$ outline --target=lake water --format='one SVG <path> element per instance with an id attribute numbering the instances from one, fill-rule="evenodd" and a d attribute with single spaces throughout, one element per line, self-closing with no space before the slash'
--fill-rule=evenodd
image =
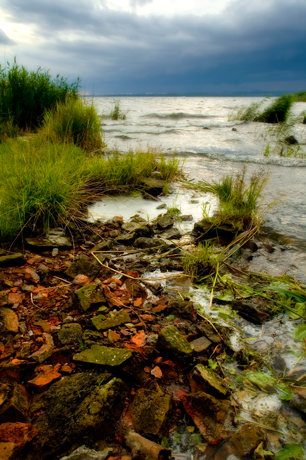
<path id="1" fill-rule="evenodd" d="M 120 106 L 123 111 L 127 112 L 125 120 L 114 121 L 106 117 L 102 119 L 103 130 L 108 147 L 114 147 L 123 152 L 133 149 L 150 147 L 161 148 L 166 156 L 175 152 L 184 163 L 183 170 L 189 180 L 197 181 L 218 179 L 226 174 L 241 170 L 245 164 L 248 176 L 256 172 L 269 175 L 269 180 L 263 195 L 263 208 L 273 202 L 265 211 L 265 227 L 276 234 L 285 243 L 291 247 L 294 254 L 291 264 L 297 264 L 299 269 L 306 272 L 306 158 L 290 157 L 283 157 L 273 153 L 268 156 L 263 155 L 268 143 L 273 147 L 275 139 L 269 131 L 272 125 L 251 122 L 229 121 L 230 116 L 243 106 L 248 106 L 263 99 L 255 97 L 121 97 Z M 114 107 L 114 97 L 95 97 L 93 101 L 100 115 L 109 113 Z M 306 125 L 296 122 L 291 131 L 301 145 L 301 153 L 306 153 Z M 295 103 L 292 110 L 294 117 L 306 110 L 306 103 Z M 181 201 L 186 209 L 186 195 L 191 203 L 191 198 L 186 192 L 177 196 L 179 206 Z M 134 211 L 141 205 L 136 201 L 132 207 L 131 203 L 121 202 L 122 206 Z M 107 214 L 114 207 L 105 202 L 99 212 Z M 198 211 L 206 198 L 199 200 Z M 263 107 L 272 101 L 263 102 Z M 150 210 L 149 217 L 153 217 Z"/>

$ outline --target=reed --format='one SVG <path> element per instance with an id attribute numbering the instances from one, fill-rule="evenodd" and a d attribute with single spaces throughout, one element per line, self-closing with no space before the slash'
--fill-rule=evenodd
<path id="1" fill-rule="evenodd" d="M 39 67 L 36 72 L 30 72 L 23 66 L 17 65 L 16 57 L 12 66 L 8 63 L 6 68 L 0 67 L 0 120 L 3 128 L 7 125 L 12 125 L 22 130 L 35 130 L 42 122 L 45 111 L 49 110 L 55 106 L 57 102 L 64 102 L 68 94 L 76 98 L 79 85 L 79 80 L 69 85 L 66 79 L 58 75 L 53 81 L 48 71 L 43 70 Z"/>

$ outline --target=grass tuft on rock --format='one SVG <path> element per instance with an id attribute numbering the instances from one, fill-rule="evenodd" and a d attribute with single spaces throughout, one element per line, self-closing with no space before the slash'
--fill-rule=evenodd
<path id="1" fill-rule="evenodd" d="M 226 175 L 221 180 L 210 183 L 207 182 L 201 183 L 200 188 L 217 196 L 219 200 L 219 206 L 216 217 L 211 220 L 216 224 L 230 223 L 238 231 L 250 230 L 249 229 L 259 224 L 260 218 L 258 213 L 259 203 L 262 191 L 268 179 L 266 175 L 261 173 L 253 174 L 247 184 L 245 177 L 246 170 L 244 167 L 241 172 L 237 172 L 236 175 Z"/>

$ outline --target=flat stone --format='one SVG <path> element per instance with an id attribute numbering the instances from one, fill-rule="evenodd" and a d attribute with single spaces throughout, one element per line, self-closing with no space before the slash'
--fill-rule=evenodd
<path id="1" fill-rule="evenodd" d="M 99 251 L 108 251 L 112 248 L 114 244 L 112 239 L 111 239 L 104 241 L 100 243 L 99 243 L 93 247 L 92 252 Z"/>
<path id="2" fill-rule="evenodd" d="M 144 186 L 145 192 L 155 197 L 161 194 L 166 183 L 165 181 L 150 177 L 152 178 L 147 178 L 142 181 L 144 182 L 142 182 Z"/>
<path id="3" fill-rule="evenodd" d="M 173 239 L 180 239 L 182 236 L 181 232 L 176 228 L 172 228 L 162 233 L 162 237 L 166 239 L 172 240 Z"/>
<path id="4" fill-rule="evenodd" d="M 234 428 L 232 424 L 233 416 L 233 412 L 230 401 L 224 400 L 219 400 L 214 397 L 203 392 L 198 392 L 191 394 L 186 393 L 184 390 L 179 390 L 178 394 L 188 415 L 191 417 L 198 428 L 204 440 L 211 444 L 219 444 L 235 432 Z"/>
<path id="5" fill-rule="evenodd" d="M 67 323 L 69 324 L 64 324 L 58 334 L 58 338 L 59 340 L 63 345 L 70 344 L 78 342 L 82 339 L 82 328 L 80 324 L 76 323 Z"/>
<path id="6" fill-rule="evenodd" d="M 136 237 L 148 237 L 152 235 L 153 231 L 150 225 L 146 223 L 142 222 L 128 222 L 123 224 L 121 228 L 123 230 L 127 232 L 134 232 Z"/>
<path id="7" fill-rule="evenodd" d="M 111 448 L 106 448 L 102 451 L 96 451 L 92 449 L 90 449 L 84 445 L 74 451 L 68 456 L 63 457 L 59 460 L 104 460 L 109 456 L 113 449 Z M 123 457 L 120 458 L 123 459 Z"/>
<path id="8" fill-rule="evenodd" d="M 55 248 L 64 249 L 69 249 L 73 246 L 69 238 L 67 238 L 63 230 L 59 228 L 50 229 L 50 230 L 46 232 L 45 236 L 34 238 L 26 238 L 26 241 L 29 246 L 34 249 L 43 251 Z"/>
<path id="9" fill-rule="evenodd" d="M 131 318 L 130 318 L 129 314 L 122 310 L 121 310 L 117 312 L 111 312 L 108 318 L 106 320 L 104 315 L 100 315 L 93 317 L 91 321 L 93 326 L 99 331 L 101 330 L 105 330 L 113 328 L 123 324 L 131 322 Z"/>
<path id="10" fill-rule="evenodd" d="M 159 229 L 164 230 L 169 228 L 173 226 L 173 219 L 170 215 L 166 214 L 162 216 L 157 218 L 156 220 L 156 224 Z"/>
<path id="11" fill-rule="evenodd" d="M 16 453 L 19 449 L 19 446 L 16 446 L 16 444 L 11 442 L 0 442 L 0 456 L 1 460 L 12 460 L 16 459 Z"/>
<path id="12" fill-rule="evenodd" d="M 93 278 L 98 275 L 99 271 L 100 271 L 101 267 L 97 261 L 96 260 L 92 261 L 92 260 L 86 257 L 82 256 L 77 260 L 72 263 L 64 273 L 73 279 L 78 275 L 81 274 L 88 276 L 89 278 Z"/>
<path id="13" fill-rule="evenodd" d="M 198 330 L 204 334 L 211 342 L 216 343 L 221 343 L 222 341 L 221 337 L 220 336 L 214 328 L 208 323 L 202 322 L 197 326 Z"/>
<path id="14" fill-rule="evenodd" d="M 138 237 L 134 242 L 134 246 L 138 248 L 147 249 L 163 246 L 165 245 L 165 242 L 163 240 L 155 238 Z"/>
<path id="15" fill-rule="evenodd" d="M 200 354 L 207 350 L 210 346 L 212 343 L 207 337 L 203 336 L 199 338 L 194 340 L 191 344 L 192 345 L 195 352 Z"/>
<path id="16" fill-rule="evenodd" d="M 124 404 L 127 392 L 127 388 L 121 379 L 112 377 L 109 373 L 102 373 L 96 374 L 90 372 L 86 372 L 64 377 L 54 384 L 50 389 L 43 393 L 35 395 L 29 412 L 33 418 L 33 424 L 39 433 L 32 442 L 30 451 L 26 460 L 44 460 L 58 458 L 74 446 L 74 449 L 85 442 L 91 444 L 108 436 L 113 433 L 115 422 L 119 420 Z"/>
<path id="17" fill-rule="evenodd" d="M 138 390 L 134 398 L 132 408 L 132 417 L 134 429 L 139 433 L 157 435 L 165 421 L 167 414 L 170 409 L 171 397 L 160 391 L 153 391 L 141 388 L 143 389 Z"/>
<path id="18" fill-rule="evenodd" d="M 201 364 L 197 364 L 190 376 L 190 381 L 192 392 L 203 391 L 214 396 L 219 397 L 225 397 L 228 392 L 226 385 L 223 379 L 215 372 L 211 369 Z"/>
<path id="19" fill-rule="evenodd" d="M 115 240 L 117 243 L 122 244 L 126 246 L 129 246 L 133 244 L 137 236 L 136 235 L 133 231 L 132 233 L 125 234 L 118 236 Z"/>
<path id="20" fill-rule="evenodd" d="M 16 253 L 14 254 L 2 256 L 0 258 L 0 267 L 10 267 L 22 265 L 25 263 L 25 259 L 22 253 Z"/>
<path id="21" fill-rule="evenodd" d="M 166 350 L 175 355 L 182 357 L 190 357 L 193 353 L 193 349 L 189 342 L 181 335 L 178 329 L 174 326 L 167 326 L 162 329 L 159 335 L 158 340 L 158 345 L 162 348 Z"/>
<path id="22" fill-rule="evenodd" d="M 25 422 L 29 406 L 28 395 L 24 387 L 20 385 L 16 382 L 6 383 L 0 384 L 0 423 L 13 422 Z"/>
<path id="23" fill-rule="evenodd" d="M 35 352 L 28 357 L 32 359 L 39 363 L 41 363 L 52 355 L 52 351 L 54 348 L 54 344 L 53 339 L 51 335 L 47 333 L 43 333 L 42 336 L 45 342 L 40 349 Z"/>
<path id="24" fill-rule="evenodd" d="M 92 363 L 102 365 L 115 367 L 120 365 L 127 360 L 132 356 L 132 352 L 128 350 L 124 349 L 107 347 L 98 345 L 94 345 L 90 348 L 74 355 L 72 360 L 76 361 Z"/>
<path id="25" fill-rule="evenodd" d="M 2 318 L 4 326 L 4 329 L 8 332 L 18 333 L 19 323 L 18 317 L 17 315 L 14 311 L 7 307 L 1 307 L 0 310 L 0 314 Z"/>
<path id="26" fill-rule="evenodd" d="M 84 312 L 95 306 L 96 307 L 106 302 L 106 300 L 102 292 L 97 284 L 90 284 L 92 285 L 87 285 L 80 288 L 73 293 L 73 297 L 76 301 L 81 307 Z"/>

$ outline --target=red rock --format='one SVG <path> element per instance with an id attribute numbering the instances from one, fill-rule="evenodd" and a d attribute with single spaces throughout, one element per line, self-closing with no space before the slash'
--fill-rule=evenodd
<path id="1" fill-rule="evenodd" d="M 0 425 L 0 441 L 6 442 L 15 443 L 25 444 L 33 439 L 38 433 L 37 429 L 32 425 L 28 423 L 24 423 L 18 422 L 14 423 L 8 422 L 9 423 L 4 423 Z"/>
<path id="2" fill-rule="evenodd" d="M 8 304 L 9 304 L 13 305 L 18 304 L 18 305 L 22 303 L 25 297 L 25 295 L 24 293 L 16 292 L 12 292 L 8 294 Z"/>
<path id="3" fill-rule="evenodd" d="M 152 312 L 154 313 L 158 313 L 166 309 L 168 307 L 165 305 L 159 305 L 157 306 L 152 308 Z"/>
<path id="4" fill-rule="evenodd" d="M 137 307 L 141 307 L 142 305 L 142 298 L 140 297 L 141 298 L 137 298 L 134 302 L 134 306 Z"/>
<path id="5" fill-rule="evenodd" d="M 41 371 L 33 380 L 28 381 L 29 387 L 30 386 L 35 389 L 41 391 L 45 390 L 52 382 L 61 378 L 61 374 L 57 372 L 52 368 L 47 368 L 49 369 L 44 369 L 42 373 Z"/>
<path id="6" fill-rule="evenodd" d="M 131 342 L 135 344 L 138 347 L 143 347 L 145 345 L 146 341 L 146 336 L 144 332 L 142 330 L 137 333 L 131 338 Z"/>
<path id="7" fill-rule="evenodd" d="M 30 267 L 26 267 L 25 270 L 26 273 L 25 278 L 26 279 L 35 283 L 39 283 L 40 282 L 40 278 L 39 276 L 34 269 Z"/>
<path id="8" fill-rule="evenodd" d="M 155 359 L 154 362 L 156 364 L 160 364 L 163 360 L 163 358 L 161 357 L 159 357 Z"/>
<path id="9" fill-rule="evenodd" d="M 142 314 L 144 315 L 140 315 L 141 320 L 145 321 L 146 322 L 155 322 L 156 320 L 156 318 L 152 315 L 146 314 Z"/>
<path id="10" fill-rule="evenodd" d="M 61 365 L 61 373 L 65 373 L 69 374 L 73 372 L 73 370 L 71 366 L 67 365 L 63 365 L 62 367 Z"/>
<path id="11" fill-rule="evenodd" d="M 89 284 L 90 280 L 89 280 L 88 276 L 80 274 L 79 274 L 73 279 L 72 283 L 78 285 L 84 285 Z"/>
<path id="12" fill-rule="evenodd" d="M 189 394 L 183 390 L 178 390 L 177 394 L 189 416 L 191 417 L 198 428 L 204 440 L 210 444 L 219 444 L 224 440 L 234 433 L 234 429 L 232 425 L 233 412 L 229 401 L 225 400 L 219 400 L 203 392 L 200 392 Z"/>
<path id="13" fill-rule="evenodd" d="M 30 357 L 31 358 L 40 363 L 51 356 L 52 355 L 52 351 L 54 347 L 53 339 L 51 335 L 46 333 L 42 333 L 45 343 L 41 348 L 33 353 Z"/>
<path id="14" fill-rule="evenodd" d="M 160 367 L 157 366 L 155 367 L 151 370 L 151 375 L 152 375 L 156 378 L 162 378 L 163 374 L 160 368 Z"/>
<path id="15" fill-rule="evenodd" d="M 116 331 L 110 330 L 108 332 L 108 340 L 112 343 L 116 342 L 120 340 L 120 336 Z"/>

